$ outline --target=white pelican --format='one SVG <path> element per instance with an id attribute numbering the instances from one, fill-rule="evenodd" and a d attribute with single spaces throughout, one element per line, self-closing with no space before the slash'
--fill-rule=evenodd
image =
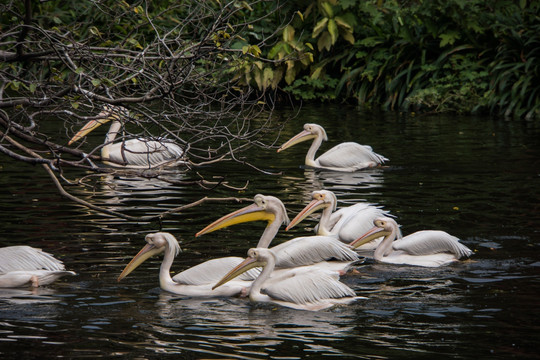
<path id="1" fill-rule="evenodd" d="M 304 124 L 304 130 L 283 144 L 276 152 L 282 151 L 300 142 L 313 139 L 312 144 L 305 158 L 305 165 L 317 168 L 339 171 L 350 172 L 366 168 L 374 167 L 384 163 L 388 159 L 374 152 L 370 146 L 349 142 L 342 143 L 334 147 L 315 159 L 315 154 L 324 140 L 328 140 L 325 130 L 319 124 Z"/>
<path id="2" fill-rule="evenodd" d="M 312 236 L 295 238 L 280 244 L 272 248 L 277 260 L 276 267 L 281 268 L 287 268 L 320 263 L 329 260 L 337 260 L 337 262 L 318 264 L 322 267 L 345 270 L 353 262 L 359 260 L 359 256 L 348 246 L 332 236 Z M 258 194 L 254 198 L 254 203 L 248 206 L 233 212 L 215 221 L 196 234 L 198 236 L 232 225 L 250 221 L 265 220 L 268 224 L 258 243 L 256 248 L 268 248 L 282 224 L 289 222 L 285 207 L 277 197 Z"/>
<path id="3" fill-rule="evenodd" d="M 115 143 L 113 142 L 122 126 L 122 119 L 128 119 L 128 110 L 120 106 L 105 105 L 104 110 L 99 113 L 99 119 L 89 121 L 80 131 L 76 133 L 68 143 L 70 145 L 83 137 L 98 127 L 107 122 L 112 120 L 112 123 L 106 136 L 104 144 L 101 150 L 101 155 L 102 159 L 105 164 L 117 167 L 139 169 L 146 169 L 164 166 L 174 166 L 185 163 L 184 152 L 182 148 L 170 140 L 159 138 L 150 139 L 146 138 L 141 138 L 125 140 Z"/>
<path id="4" fill-rule="evenodd" d="M 262 271 L 252 285 L 249 291 L 249 299 L 254 302 L 270 302 L 296 309 L 318 311 L 339 304 L 348 304 L 363 297 L 358 297 L 352 289 L 339 281 L 339 276 L 337 272 L 325 270 L 311 266 L 288 269 L 275 276 L 270 277 L 276 266 L 276 256 L 271 249 L 263 248 L 253 248 L 248 251 L 248 256 L 245 261 L 240 264 L 223 277 L 213 288 L 215 289 L 227 283 L 244 272 L 255 267 L 263 267 Z"/>
<path id="5" fill-rule="evenodd" d="M 336 211 L 337 198 L 333 192 L 326 190 L 319 190 L 312 193 L 312 200 L 290 223 L 285 229 L 288 230 L 299 223 L 309 215 L 318 210 L 323 209 L 319 223 L 316 229 L 318 235 L 331 236 L 337 236 L 342 242 L 349 243 L 356 239 L 373 227 L 373 221 L 380 217 L 388 215 L 388 211 L 383 210 L 378 207 L 363 203 L 359 203 L 340 209 Z M 383 238 L 381 237 L 359 247 L 359 249 L 366 250 L 374 250 Z"/>
<path id="6" fill-rule="evenodd" d="M 66 275 L 76 275 L 71 271 L 66 271 L 62 262 L 56 259 L 50 254 L 29 246 L 12 246 L 8 247 L 0 248 L 0 288 L 20 287 L 31 284 L 34 288 L 43 285 L 47 285 Z"/>
<path id="7" fill-rule="evenodd" d="M 381 217 L 374 221 L 375 227 L 351 243 L 350 246 L 354 248 L 381 236 L 385 237 L 374 252 L 374 258 L 378 261 L 395 264 L 404 264 L 428 267 L 436 267 L 448 264 L 465 256 L 470 256 L 473 252 L 468 248 L 459 242 L 459 239 L 443 231 L 435 230 L 427 230 L 419 231 L 404 237 L 402 237 L 399 226 L 395 220 L 387 217 Z"/>
<path id="8" fill-rule="evenodd" d="M 212 260 L 200 264 L 174 276 L 176 277 L 171 278 L 170 271 L 171 266 L 175 257 L 181 250 L 177 240 L 172 234 L 164 232 L 160 232 L 146 235 L 145 239 L 147 243 L 123 270 L 118 279 L 119 282 L 146 260 L 152 256 L 160 253 L 165 252 L 163 261 L 160 268 L 159 280 L 161 289 L 173 293 L 184 296 L 205 297 L 228 296 L 245 295 L 252 281 L 238 280 L 219 290 L 212 290 L 212 285 L 221 276 L 213 276 L 217 271 L 223 273 L 224 269 L 232 269 L 244 259 L 240 258 L 235 262 L 228 262 L 224 268 L 220 262 Z M 247 276 L 253 280 L 258 274 L 256 270 Z"/>

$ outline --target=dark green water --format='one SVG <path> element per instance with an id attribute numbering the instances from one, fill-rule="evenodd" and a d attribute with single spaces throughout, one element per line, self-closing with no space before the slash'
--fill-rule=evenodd
<path id="1" fill-rule="evenodd" d="M 396 216 L 405 234 L 424 229 L 442 229 L 458 237 L 476 253 L 471 260 L 438 269 L 385 265 L 368 261 L 357 269 L 359 273 L 342 279 L 359 294 L 370 298 L 352 305 L 321 312 L 298 311 L 275 306 L 250 304 L 246 299 L 182 299 L 158 290 L 159 257 L 148 261 L 119 284 L 116 279 L 122 269 L 144 244 L 144 234 L 160 230 L 158 223 L 137 223 L 105 216 L 74 204 L 60 197 L 41 168 L 16 163 L 0 157 L 0 246 L 24 244 L 43 248 L 60 258 L 79 275 L 40 289 L 0 290 L 0 358 L 169 358 L 192 359 L 217 358 L 263 359 L 346 358 L 538 358 L 540 311 L 538 296 L 540 292 L 540 124 L 454 116 L 401 118 L 395 115 L 365 113 L 349 107 L 306 107 L 285 127 L 278 144 L 300 131 L 304 122 L 320 123 L 330 135 L 322 150 L 345 140 L 368 144 L 391 160 L 388 168 L 347 174 L 317 171 L 300 168 L 309 144 L 299 144 L 279 154 L 272 150 L 248 153 L 249 160 L 259 167 L 282 175 L 267 175 L 233 164 L 202 168 L 203 175 L 225 175 L 230 185 L 248 188 L 239 192 L 218 187 L 212 190 L 151 180 L 103 177 L 97 186 L 71 190 L 89 201 L 134 215 L 153 214 L 206 197 L 252 197 L 258 193 L 281 197 L 292 218 L 309 201 L 311 191 L 323 188 L 336 192 L 341 207 L 360 201 L 382 206 Z M 172 267 L 176 272 L 211 258 L 229 255 L 244 256 L 248 248 L 255 245 L 265 223 L 239 225 L 197 238 L 193 235 L 213 220 L 245 204 L 207 203 L 163 220 L 162 230 L 173 233 L 182 243 L 183 250 Z M 315 223 L 312 219 L 278 236 L 277 241 L 308 234 Z M 179 175 L 176 180 L 196 179 L 195 174 Z M 287 117 L 286 110 L 275 114 Z"/>

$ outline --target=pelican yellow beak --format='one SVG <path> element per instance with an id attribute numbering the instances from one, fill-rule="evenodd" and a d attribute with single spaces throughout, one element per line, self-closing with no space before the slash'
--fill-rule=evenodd
<path id="1" fill-rule="evenodd" d="M 255 203 L 248 206 L 233 212 L 220 218 L 204 228 L 195 235 L 197 237 L 204 234 L 233 225 L 248 222 L 264 220 L 270 223 L 275 220 L 275 215 L 267 211 L 262 207 Z"/>
<path id="2" fill-rule="evenodd" d="M 304 130 L 293 137 L 283 144 L 276 152 L 280 152 L 298 143 L 315 138 L 317 136 L 306 130 Z"/>
<path id="3" fill-rule="evenodd" d="M 372 241 L 382 236 L 387 236 L 391 234 L 391 231 L 386 230 L 383 228 L 375 226 L 370 230 L 360 237 L 349 244 L 352 249 L 356 248 L 362 245 Z"/>
<path id="4" fill-rule="evenodd" d="M 318 210 L 323 209 L 329 206 L 329 204 L 324 202 L 322 199 L 314 199 L 292 220 L 286 228 L 285 230 L 287 231 L 303 220 L 308 216 Z"/>
<path id="5" fill-rule="evenodd" d="M 212 291 L 213 290 L 222 285 L 232 280 L 243 273 L 253 268 L 265 266 L 267 264 L 262 261 L 258 261 L 257 259 L 252 257 L 248 257 L 241 263 L 234 268 L 212 287 Z"/>
<path id="6" fill-rule="evenodd" d="M 120 281 L 124 278 L 134 270 L 145 261 L 149 258 L 164 251 L 164 247 L 158 248 L 151 244 L 146 244 L 124 269 L 116 281 Z"/>
<path id="7" fill-rule="evenodd" d="M 103 118 L 96 119 L 92 120 L 87 123 L 69 140 L 68 145 L 70 145 L 85 136 L 89 133 L 94 130 L 98 127 L 116 118 L 108 112 L 102 111 L 98 116 L 103 116 Z"/>

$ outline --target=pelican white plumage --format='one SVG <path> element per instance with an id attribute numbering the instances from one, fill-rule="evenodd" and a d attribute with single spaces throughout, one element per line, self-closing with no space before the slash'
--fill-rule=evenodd
<path id="1" fill-rule="evenodd" d="M 350 246 L 354 248 L 381 236 L 385 236 L 375 251 L 374 256 L 375 260 L 387 263 L 398 264 L 404 264 L 428 267 L 436 267 L 448 264 L 457 260 L 463 257 L 468 257 L 474 253 L 467 247 L 459 242 L 458 238 L 443 231 L 435 230 L 425 230 L 416 232 L 407 236 L 403 237 L 397 223 L 394 219 L 386 217 L 381 217 L 374 221 L 375 227 L 351 243 Z"/>
<path id="2" fill-rule="evenodd" d="M 337 197 L 333 192 L 326 190 L 312 191 L 312 200 L 289 224 L 286 228 L 287 231 L 299 223 L 308 216 L 318 210 L 323 209 L 316 231 L 318 235 L 329 236 L 337 236 L 342 242 L 349 243 L 356 239 L 373 227 L 373 221 L 378 218 L 389 214 L 389 212 L 378 207 L 363 203 L 358 203 L 335 211 L 337 204 Z M 381 237 L 358 247 L 358 249 L 365 250 L 374 250 L 383 238 Z"/>
<path id="3" fill-rule="evenodd" d="M 164 252 L 164 258 L 160 268 L 159 279 L 161 289 L 178 295 L 198 297 L 239 296 L 245 295 L 251 284 L 251 281 L 242 280 L 238 280 L 219 290 L 213 290 L 212 286 L 221 276 L 226 269 L 231 269 L 242 262 L 243 258 L 237 257 L 238 261 L 227 261 L 235 258 L 224 258 L 207 261 L 184 271 L 171 278 L 170 269 L 174 259 L 181 250 L 180 246 L 176 238 L 172 234 L 164 232 L 159 232 L 146 235 L 145 239 L 147 243 L 123 270 L 118 279 L 119 282 L 150 257 L 157 254 Z M 246 276 L 252 279 L 258 275 L 259 271 L 256 269 Z M 216 272 L 219 276 L 215 276 Z"/>
<path id="4" fill-rule="evenodd" d="M 276 266 L 277 257 L 271 249 L 263 248 L 253 248 L 248 251 L 246 260 L 233 269 L 220 280 L 212 289 L 217 289 L 249 269 L 262 266 L 263 270 L 253 283 L 249 291 L 249 299 L 254 302 L 270 302 L 296 309 L 316 311 L 328 308 L 338 304 L 348 304 L 362 298 L 357 296 L 353 290 L 339 281 L 339 273 L 314 267 L 299 267 L 286 270 L 275 276 L 271 276 Z"/>
<path id="5" fill-rule="evenodd" d="M 97 119 L 89 121 L 83 128 L 72 137 L 68 143 L 70 145 L 105 123 L 111 121 L 113 121 L 106 136 L 104 144 L 101 150 L 101 154 L 102 160 L 105 164 L 117 167 L 137 169 L 147 169 L 151 168 L 176 166 L 185 163 L 184 152 L 181 146 L 167 139 L 161 138 L 140 138 L 124 140 L 113 144 L 113 142 L 122 126 L 122 121 L 128 118 L 128 110 L 120 106 L 105 105 L 104 110 L 100 112 Z"/>
<path id="6" fill-rule="evenodd" d="M 308 123 L 304 125 L 304 130 L 283 144 L 276 152 L 280 152 L 300 142 L 313 139 L 312 143 L 305 158 L 305 165 L 317 168 L 339 171 L 350 172 L 366 168 L 374 167 L 382 164 L 389 159 L 374 152 L 370 146 L 360 144 L 352 142 L 346 142 L 335 146 L 315 159 L 315 155 L 323 140 L 328 140 L 327 135 L 323 127 L 319 125 Z"/>
<path id="7" fill-rule="evenodd" d="M 276 268 L 287 268 L 306 265 L 319 264 L 318 266 L 328 268 L 345 271 L 351 263 L 359 260 L 359 256 L 345 244 L 333 236 L 312 236 L 295 238 L 275 246 L 272 249 L 276 257 Z M 261 220 L 267 221 L 268 224 L 259 241 L 256 248 L 268 248 L 282 224 L 290 222 L 285 207 L 277 197 L 258 194 L 254 198 L 254 203 L 248 206 L 233 212 L 215 221 L 196 234 L 198 236 L 229 226 L 240 223 Z M 331 262 L 327 260 L 336 260 Z"/>
<path id="8" fill-rule="evenodd" d="M 63 263 L 55 258 L 50 254 L 39 249 L 28 246 L 10 246 L 8 247 L 0 248 L 0 288 L 19 287 L 29 285 L 36 287 L 49 284 L 64 276 L 76 274 L 72 271 L 66 271 Z"/>

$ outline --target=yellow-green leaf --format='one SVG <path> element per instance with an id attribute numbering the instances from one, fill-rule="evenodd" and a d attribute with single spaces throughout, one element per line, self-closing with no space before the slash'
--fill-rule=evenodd
<path id="1" fill-rule="evenodd" d="M 354 36 L 351 32 L 344 30 L 340 29 L 340 33 L 343 38 L 347 41 L 352 44 L 354 44 L 355 41 Z"/>
<path id="2" fill-rule="evenodd" d="M 262 84 L 263 86 L 263 72 L 260 70 L 256 68 L 254 70 L 254 79 L 256 83 L 259 90 L 261 90 L 263 89 Z"/>
<path id="3" fill-rule="evenodd" d="M 351 25 L 343 18 L 339 16 L 336 16 L 334 19 L 338 26 L 344 29 L 348 30 L 352 32 L 353 29 Z"/>
<path id="4" fill-rule="evenodd" d="M 322 66 L 318 66 L 313 72 L 310 77 L 315 80 L 319 78 L 321 74 L 321 72 L 323 68 Z"/>
<path id="5" fill-rule="evenodd" d="M 311 63 L 313 62 L 313 54 L 309 52 L 307 53 L 306 53 L 300 58 L 300 62 L 305 66 L 307 66 Z"/>
<path id="6" fill-rule="evenodd" d="M 331 42 L 331 38 L 330 34 L 326 31 L 322 33 L 322 34 L 319 38 L 318 43 L 317 41 L 318 50 L 321 51 L 325 48 L 328 52 L 330 49 L 332 44 Z"/>
<path id="7" fill-rule="evenodd" d="M 285 75 L 285 80 L 288 85 L 292 84 L 294 81 L 296 76 L 296 72 L 293 66 L 292 68 L 288 68 Z"/>
<path id="8" fill-rule="evenodd" d="M 337 41 L 339 33 L 337 25 L 334 19 L 330 19 L 328 22 L 328 32 L 329 32 L 331 37 L 331 41 L 332 45 Z"/>
<path id="9" fill-rule="evenodd" d="M 290 25 L 289 25 L 285 27 L 283 31 L 283 40 L 286 42 L 290 42 L 294 40 L 295 29 Z"/>
<path id="10" fill-rule="evenodd" d="M 263 85 L 264 89 L 265 89 L 271 85 L 274 74 L 273 70 L 270 68 L 268 67 L 264 69 L 263 76 Z"/>
<path id="11" fill-rule="evenodd" d="M 329 19 L 328 18 L 324 18 L 318 22 L 315 26 L 313 30 L 312 36 L 313 38 L 317 38 L 322 31 L 325 30 Z"/>
<path id="12" fill-rule="evenodd" d="M 325 1 L 320 4 L 321 8 L 325 14 L 325 16 L 329 18 L 333 18 L 334 14 L 332 5 L 328 2 Z"/>
<path id="13" fill-rule="evenodd" d="M 97 87 L 101 84 L 101 81 L 98 79 L 94 79 L 91 81 L 94 86 Z"/>
<path id="14" fill-rule="evenodd" d="M 263 63 L 260 61 L 256 61 L 255 60 L 254 65 L 257 67 L 261 70 L 263 70 Z"/>
<path id="15" fill-rule="evenodd" d="M 283 72 L 282 68 L 279 68 L 274 71 L 274 76 L 271 85 L 272 89 L 276 89 L 283 76 Z"/>

